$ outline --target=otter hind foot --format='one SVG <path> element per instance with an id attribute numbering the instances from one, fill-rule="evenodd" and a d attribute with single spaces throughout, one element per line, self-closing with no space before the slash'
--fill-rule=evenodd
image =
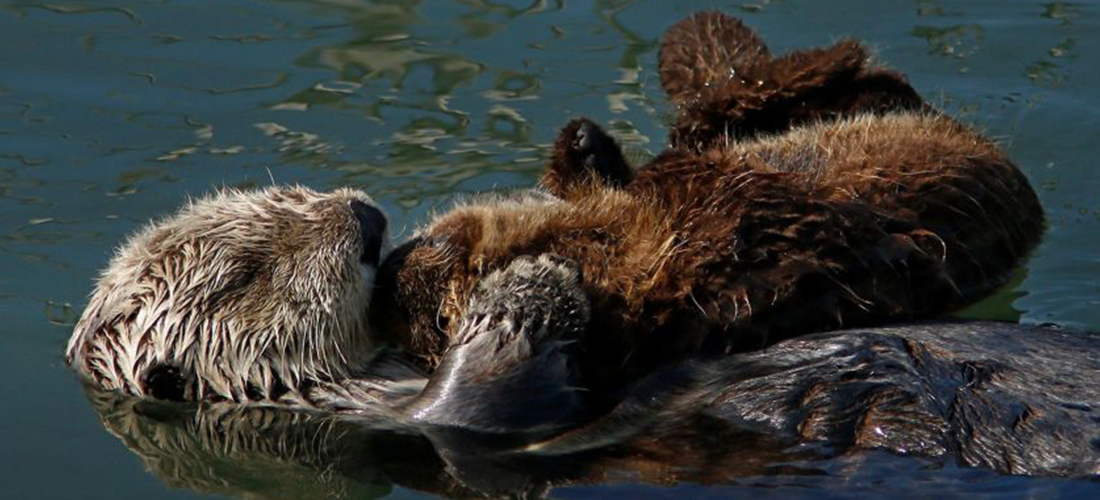
<path id="1" fill-rule="evenodd" d="M 701 12 L 672 26 L 663 34 L 658 59 L 662 86 L 678 109 L 678 115 L 670 131 L 669 140 L 674 148 L 703 151 L 731 137 L 738 138 L 782 132 L 803 124 L 852 116 L 862 113 L 921 109 L 925 103 L 901 74 L 871 65 L 867 49 L 854 40 L 842 40 L 828 47 L 800 50 L 776 57 L 771 54 L 763 41 L 737 18 L 717 12 Z"/>
<path id="2" fill-rule="evenodd" d="M 734 76 L 745 77 L 762 67 L 771 63 L 772 57 L 768 47 L 758 35 L 735 17 L 714 11 L 702 11 L 694 14 L 670 27 L 663 35 L 658 56 L 658 71 L 663 88 L 674 103 L 683 104 L 693 99 L 706 87 L 729 79 Z"/>
<path id="3" fill-rule="evenodd" d="M 578 377 L 572 354 L 575 339 L 581 334 L 589 319 L 589 303 L 580 285 L 580 270 L 572 261 L 551 255 L 542 255 L 537 258 L 519 257 L 503 270 L 496 271 L 481 281 L 470 302 L 452 345 L 444 354 L 440 364 L 423 391 L 404 411 L 416 420 L 432 424 L 461 427 L 490 432 L 537 431 L 567 427 L 574 422 L 584 406 L 578 393 Z"/>

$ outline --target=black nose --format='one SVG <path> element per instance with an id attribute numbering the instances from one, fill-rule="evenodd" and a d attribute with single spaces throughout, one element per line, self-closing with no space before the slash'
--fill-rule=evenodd
<path id="1" fill-rule="evenodd" d="M 350 206 L 360 226 L 363 246 L 363 251 L 360 261 L 365 264 L 378 267 L 380 259 L 381 248 L 387 228 L 387 222 L 385 216 L 378 208 L 358 200 L 350 201 Z"/>

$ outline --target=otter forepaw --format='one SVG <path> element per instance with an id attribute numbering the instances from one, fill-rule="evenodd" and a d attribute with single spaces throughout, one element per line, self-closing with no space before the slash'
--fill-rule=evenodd
<path id="1" fill-rule="evenodd" d="M 633 173 L 616 141 L 600 127 L 589 119 L 581 118 L 572 121 L 562 129 L 554 145 L 553 156 L 541 184 L 555 195 L 565 198 L 571 189 L 591 181 L 615 187 L 620 187 L 630 182 Z"/>

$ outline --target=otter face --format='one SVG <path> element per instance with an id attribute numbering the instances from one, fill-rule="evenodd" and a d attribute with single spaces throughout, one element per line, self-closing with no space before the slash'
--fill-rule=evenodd
<path id="1" fill-rule="evenodd" d="M 363 364 L 373 351 L 366 319 L 377 267 L 389 248 L 386 216 L 367 195 L 345 188 L 326 194 L 301 187 L 273 187 L 258 192 L 226 191 L 187 205 L 171 218 L 156 222 L 134 236 L 120 248 L 101 277 L 68 345 L 67 360 L 80 374 L 101 387 L 137 395 L 184 400 L 274 400 L 312 380 L 331 380 L 343 377 Z"/>

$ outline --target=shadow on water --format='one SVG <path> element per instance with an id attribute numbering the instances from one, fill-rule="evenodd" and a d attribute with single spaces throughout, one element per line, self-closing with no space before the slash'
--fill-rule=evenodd
<path id="1" fill-rule="evenodd" d="M 638 156 L 651 155 L 664 145 L 669 110 L 655 73 L 656 44 L 662 30 L 691 10 L 710 8 L 741 14 L 780 50 L 826 43 L 845 35 L 866 39 L 889 65 L 906 73 L 919 90 L 1000 140 L 1039 190 L 1048 214 L 1048 239 L 1014 283 L 964 315 L 1100 328 L 1100 259 L 1095 258 L 1100 217 L 1100 178 L 1093 173 L 1100 118 L 1100 91 L 1092 75 L 1100 64 L 1100 10 L 1088 2 L 998 2 L 991 0 L 848 1 L 768 0 L 678 2 L 610 0 L 591 2 L 560 0 L 484 1 L 325 0 L 321 1 L 14 0 L 0 4 L 0 221 L 0 312 L 7 330 L 0 337 L 0 395 L 22 408 L 0 415 L 10 454 L 0 457 L 0 476 L 13 498 L 193 498 L 187 491 L 167 490 L 142 469 L 162 470 L 142 454 L 142 464 L 102 433 L 59 357 L 94 276 L 115 245 L 149 219 L 171 212 L 184 200 L 215 188 L 298 182 L 321 188 L 352 184 L 369 192 L 393 214 L 398 238 L 463 192 L 531 185 L 558 127 L 581 114 L 603 123 Z M 903 498 L 914 490 L 987 492 L 1006 497 L 1083 494 L 1088 482 L 1020 479 L 873 452 L 798 465 L 822 476 L 748 471 L 716 488 L 703 476 L 686 476 L 676 488 L 662 488 L 675 465 L 656 460 L 644 468 L 622 463 L 606 469 L 614 484 L 556 489 L 554 496 L 755 496 L 828 498 L 834 490 L 863 497 L 886 488 Z M 410 481 L 353 474 L 343 477 L 312 462 L 269 458 L 232 459 L 211 468 L 245 466 L 196 489 L 221 495 L 296 498 L 337 490 L 351 497 L 407 494 Z M 115 403 L 128 417 L 109 417 L 106 424 L 121 436 L 168 433 L 183 441 L 199 414 L 165 418 L 125 409 L 141 405 Z M 391 454 L 406 447 L 447 473 L 432 442 L 395 439 L 383 452 L 360 452 L 348 467 L 382 472 Z M 174 475 L 158 472 L 170 485 L 185 484 Z"/>

